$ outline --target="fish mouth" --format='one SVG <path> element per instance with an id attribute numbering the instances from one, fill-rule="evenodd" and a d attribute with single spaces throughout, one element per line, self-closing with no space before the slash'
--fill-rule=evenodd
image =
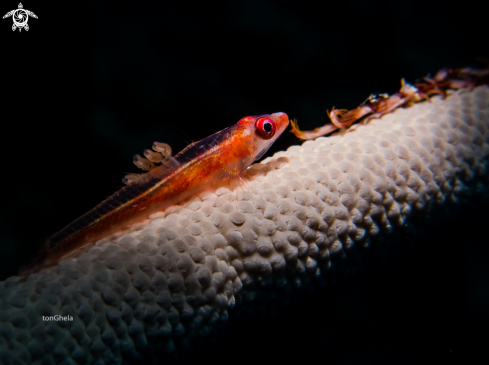
<path id="1" fill-rule="evenodd" d="M 277 126 L 277 131 L 276 135 L 278 136 L 286 129 L 289 124 L 289 119 L 286 113 L 280 112 L 276 112 L 278 113 L 273 113 L 271 116 L 272 118 L 275 122 Z"/>

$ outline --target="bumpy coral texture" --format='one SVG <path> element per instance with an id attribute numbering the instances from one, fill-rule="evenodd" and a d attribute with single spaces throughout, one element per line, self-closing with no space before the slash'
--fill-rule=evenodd
<path id="1" fill-rule="evenodd" d="M 258 285 L 280 288 L 299 285 L 304 278 L 316 276 L 335 263 L 336 258 L 348 253 L 352 246 L 366 246 L 371 238 L 403 224 L 408 217 L 429 204 L 439 205 L 448 200 L 455 201 L 468 182 L 475 181 L 485 172 L 489 150 L 489 87 L 479 87 L 471 91 L 462 90 L 452 94 L 445 101 L 439 97 L 393 113 L 327 138 L 321 138 L 293 147 L 251 167 L 246 173 L 250 180 L 247 189 L 232 192 L 225 188 L 206 193 L 159 213 L 115 238 L 102 240 L 75 259 L 66 260 L 57 266 L 29 276 L 25 282 L 13 276 L 0 284 L 0 360 L 5 363 L 102 363 L 120 363 L 123 357 L 131 358 L 162 348 L 160 353 L 171 352 L 196 337 L 203 337 L 216 322 L 226 320 L 229 311 Z M 41 316 L 72 315 L 73 321 L 43 321 Z"/>

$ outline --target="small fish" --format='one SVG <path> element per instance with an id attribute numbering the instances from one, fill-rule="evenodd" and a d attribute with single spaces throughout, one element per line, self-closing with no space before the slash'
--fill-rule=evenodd
<path id="1" fill-rule="evenodd" d="M 44 246 L 44 250 L 34 262 L 20 272 L 25 274 L 54 265 L 59 261 L 73 256 L 84 248 L 95 243 L 100 238 L 127 229 L 130 225 L 142 220 L 153 214 L 181 201 L 196 193 L 206 189 L 209 185 L 228 181 L 237 177 L 255 161 L 261 158 L 289 124 L 288 115 L 280 112 L 268 115 L 252 116 L 243 118 L 235 125 L 218 132 L 200 141 L 191 144 L 175 156 L 166 158 L 162 164 L 135 178 L 127 185 L 82 216 L 48 239 Z"/>

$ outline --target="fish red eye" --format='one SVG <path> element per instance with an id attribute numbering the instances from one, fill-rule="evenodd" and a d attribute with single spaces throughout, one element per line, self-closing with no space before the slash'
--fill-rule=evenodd
<path id="1" fill-rule="evenodd" d="M 276 126 L 274 122 L 270 118 L 262 117 L 263 118 L 258 118 L 255 123 L 256 132 L 263 138 L 265 139 L 269 139 L 273 137 L 276 131 Z"/>

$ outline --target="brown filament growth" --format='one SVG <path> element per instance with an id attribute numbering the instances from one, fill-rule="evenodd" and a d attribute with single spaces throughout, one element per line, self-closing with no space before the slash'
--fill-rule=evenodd
<path id="1" fill-rule="evenodd" d="M 449 90 L 458 90 L 464 88 L 473 88 L 477 86 L 489 83 L 489 61 L 486 61 L 488 67 L 482 70 L 469 68 L 441 69 L 433 78 L 427 77 L 423 78 L 423 82 L 412 85 L 401 79 L 401 87 L 400 91 L 390 96 L 386 94 L 371 95 L 363 104 L 353 110 L 339 109 L 334 109 L 330 112 L 326 112 L 332 123 L 328 124 L 310 131 L 302 131 L 298 128 L 297 121 L 292 121 L 292 133 L 301 140 L 305 140 L 314 139 L 329 134 L 337 129 L 348 128 L 354 123 L 366 117 L 362 123 L 367 123 L 369 119 L 378 118 L 399 108 L 410 106 L 414 103 L 424 100 L 430 100 L 429 96 L 439 94 L 445 99 Z"/>

